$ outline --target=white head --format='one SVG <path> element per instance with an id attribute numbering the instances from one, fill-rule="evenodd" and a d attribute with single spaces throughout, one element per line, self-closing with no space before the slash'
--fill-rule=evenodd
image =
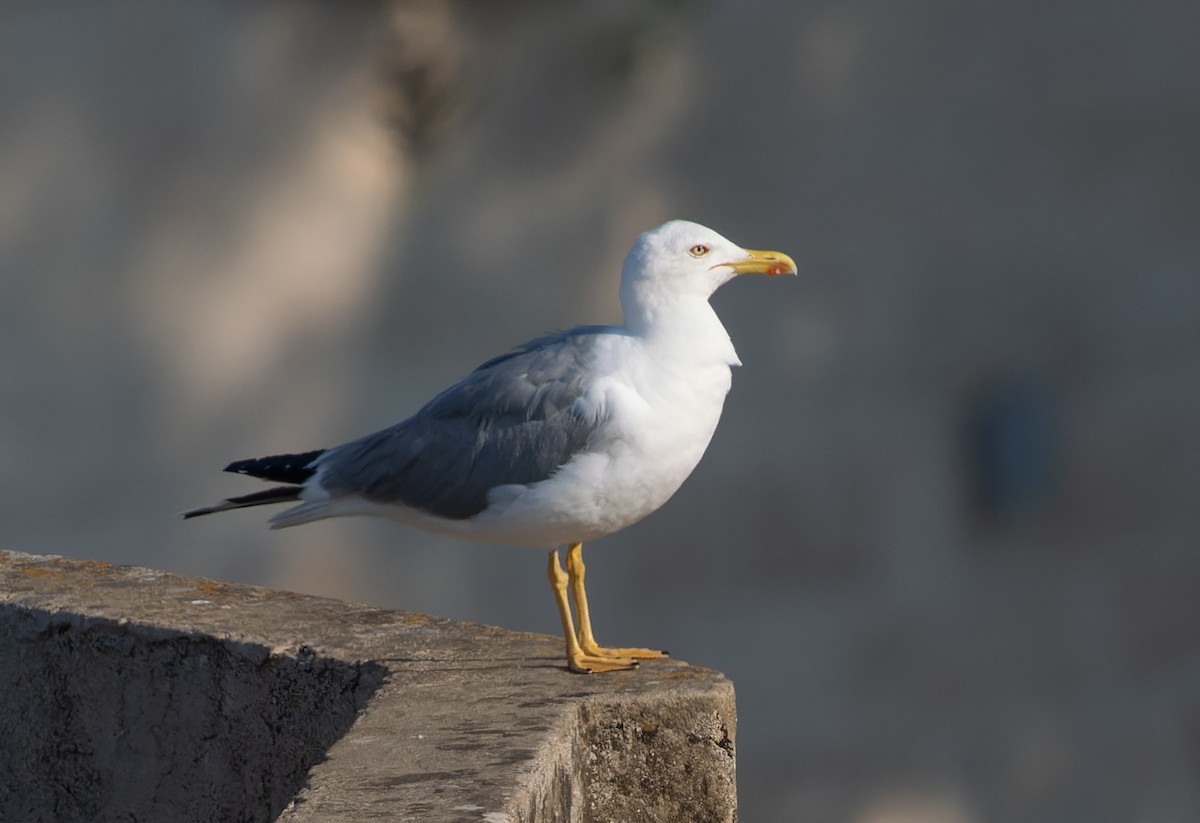
<path id="1" fill-rule="evenodd" d="M 788 255 L 779 252 L 750 250 L 738 246 L 711 229 L 693 222 L 674 220 L 641 235 L 628 254 L 623 265 L 620 295 L 627 325 L 632 327 L 652 323 L 663 314 L 683 311 L 686 304 L 702 301 L 704 305 L 715 290 L 738 274 L 757 273 L 772 275 L 796 274 L 796 265 Z"/>

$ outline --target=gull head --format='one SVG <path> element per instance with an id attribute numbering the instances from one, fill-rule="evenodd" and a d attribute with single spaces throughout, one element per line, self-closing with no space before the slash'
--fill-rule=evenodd
<path id="1" fill-rule="evenodd" d="M 640 235 L 625 259 L 622 272 L 621 299 L 627 315 L 635 308 L 643 311 L 681 300 L 699 299 L 706 301 L 717 288 L 740 274 L 757 273 L 773 276 L 797 273 L 796 263 L 785 253 L 742 248 L 713 230 L 699 224 L 682 220 L 675 220 Z"/>

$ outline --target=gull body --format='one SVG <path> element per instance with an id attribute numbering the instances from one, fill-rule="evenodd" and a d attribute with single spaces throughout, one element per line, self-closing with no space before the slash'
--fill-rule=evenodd
<path id="1" fill-rule="evenodd" d="M 630 526 L 666 503 L 696 467 L 715 431 L 731 381 L 731 368 L 740 363 L 729 336 L 707 300 L 716 289 L 740 273 L 795 274 L 795 264 L 786 254 L 745 250 L 705 226 L 677 219 L 640 236 L 623 262 L 620 292 L 624 325 L 581 327 L 539 338 L 489 361 L 397 425 L 331 449 L 239 461 L 226 469 L 287 484 L 185 513 L 186 517 L 266 503 L 299 502 L 271 519 L 272 529 L 333 517 L 371 514 L 460 538 L 551 549 L 550 576 L 564 621 L 570 667 L 576 672 L 629 667 L 631 658 L 659 655 L 643 649 L 602 650 L 595 645 L 587 618 L 580 544 Z M 570 545 L 568 560 L 581 630 L 575 633 L 565 606 L 566 574 L 558 597 L 556 546 Z M 573 638 L 594 652 L 572 653 Z"/>
<path id="2" fill-rule="evenodd" d="M 698 463 L 714 433 L 731 383 L 731 360 L 687 348 L 681 339 L 653 343 L 615 328 L 566 333 L 587 350 L 585 363 L 594 376 L 591 387 L 573 402 L 571 413 L 598 424 L 585 449 L 572 454 L 549 478 L 531 483 L 500 483 L 489 490 L 486 509 L 466 518 L 443 517 L 400 502 L 383 502 L 356 495 L 333 494 L 323 486 L 324 472 L 342 456 L 335 450 L 316 464 L 316 471 L 301 493 L 302 504 L 272 518 L 275 529 L 332 516 L 377 515 L 450 536 L 506 544 L 544 548 L 593 540 L 629 526 L 662 506 L 679 488 Z M 568 338 L 550 338 L 561 345 Z"/>

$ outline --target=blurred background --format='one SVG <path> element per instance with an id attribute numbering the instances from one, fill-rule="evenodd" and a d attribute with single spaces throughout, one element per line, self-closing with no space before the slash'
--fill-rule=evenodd
<path id="1" fill-rule="evenodd" d="M 713 298 L 742 358 L 717 436 L 694 476 L 659 514 L 588 549 L 590 592 L 602 642 L 654 645 L 729 674 L 739 691 L 739 792 L 743 820 L 847 823 L 1200 820 L 1200 174 L 1200 3 L 1060 0 L 1036 3 L 769 2 L 765 0 L 290 2 L 212 0 L 0 1 L 0 548 L 139 564 L 529 630 L 559 631 L 539 552 L 455 542 L 382 521 L 344 520 L 270 533 L 261 509 L 183 523 L 176 512 L 260 486 L 219 471 L 231 459 L 333 445 L 397 421 L 483 360 L 549 329 L 621 319 L 615 290 L 621 258 L 638 233 L 676 216 L 704 222 L 745 246 L 786 250 L 802 265 L 796 280 L 739 279 Z"/>

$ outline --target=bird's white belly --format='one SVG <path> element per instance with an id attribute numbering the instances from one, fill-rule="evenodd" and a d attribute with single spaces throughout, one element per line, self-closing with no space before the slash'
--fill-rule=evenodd
<path id="1" fill-rule="evenodd" d="M 616 398 L 614 435 L 598 447 L 575 457 L 548 480 L 526 486 L 505 486 L 492 491 L 489 508 L 469 521 L 471 525 L 459 533 L 477 533 L 483 540 L 543 547 L 578 541 L 588 541 L 629 526 L 662 506 L 678 489 L 696 467 L 714 433 L 730 383 L 729 367 L 723 364 L 705 379 L 658 387 L 653 391 Z"/>

